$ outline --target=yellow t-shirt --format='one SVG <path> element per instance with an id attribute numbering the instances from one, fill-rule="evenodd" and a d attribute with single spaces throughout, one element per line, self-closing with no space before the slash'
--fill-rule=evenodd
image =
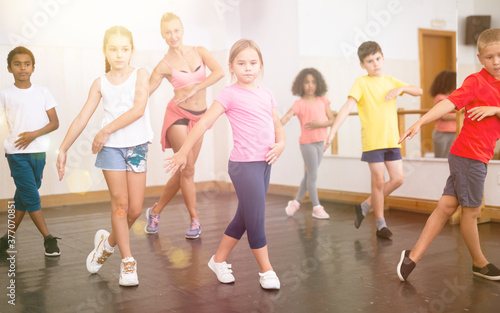
<path id="1" fill-rule="evenodd" d="M 362 127 L 361 131 L 362 135 L 362 152 L 380 149 L 395 148 L 401 147 L 397 143 L 399 139 L 398 122 L 397 118 L 396 99 L 385 101 L 384 99 L 387 93 L 391 89 L 409 85 L 390 76 L 384 76 L 377 78 L 367 76 L 363 76 L 356 79 L 348 96 L 355 98 L 357 102 L 358 111 Z"/>

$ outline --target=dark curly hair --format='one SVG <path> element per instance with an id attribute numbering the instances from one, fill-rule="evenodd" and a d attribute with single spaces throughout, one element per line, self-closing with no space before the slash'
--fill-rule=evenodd
<path id="1" fill-rule="evenodd" d="M 299 72 L 294 81 L 291 90 L 293 95 L 296 95 L 301 97 L 305 94 L 304 87 L 304 82 L 307 75 L 310 74 L 315 78 L 316 82 L 316 86 L 317 86 L 315 94 L 317 96 L 324 96 L 328 90 L 327 85 L 322 75 L 319 71 L 314 68 L 305 68 Z"/>
<path id="2" fill-rule="evenodd" d="M 449 94 L 456 89 L 456 80 L 457 76 L 455 71 L 448 71 L 446 70 L 439 73 L 435 78 L 431 86 L 429 91 L 431 96 L 434 97 L 439 94 Z"/>

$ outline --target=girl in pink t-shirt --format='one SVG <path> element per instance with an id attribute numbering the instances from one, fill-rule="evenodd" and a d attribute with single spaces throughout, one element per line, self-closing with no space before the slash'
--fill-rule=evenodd
<path id="1" fill-rule="evenodd" d="M 225 113 L 231 125 L 233 135 L 234 147 L 230 154 L 228 170 L 238 197 L 238 206 L 236 214 L 227 228 L 217 251 L 207 265 L 216 274 L 219 281 L 223 283 L 231 283 L 235 281 L 230 265 L 225 261 L 246 230 L 250 247 L 260 267 L 260 283 L 263 289 L 280 289 L 280 282 L 270 263 L 264 227 L 265 199 L 269 183 L 271 166 L 281 154 L 285 145 L 285 136 L 279 118 L 274 97 L 269 90 L 261 86 L 256 85 L 255 81 L 263 67 L 262 55 L 257 45 L 251 40 L 241 39 L 231 47 L 229 58 L 229 71 L 237 78 L 237 82 L 221 91 L 205 114 L 194 127 L 179 151 L 167 159 L 166 168 L 173 173 L 184 168 L 190 151 L 196 143 L 213 124 L 219 116 Z"/>
<path id="2" fill-rule="evenodd" d="M 452 144 L 456 138 L 456 113 L 449 113 L 440 118 L 435 121 L 435 128 L 432 134 L 435 158 L 447 158 Z M 442 71 L 435 78 L 430 88 L 430 93 L 433 98 L 434 96 L 434 105 L 447 98 L 456 88 L 456 72 L 452 71 Z"/>
<path id="3" fill-rule="evenodd" d="M 327 127 L 331 126 L 333 122 L 333 115 L 329 107 L 330 101 L 324 95 L 327 91 L 327 85 L 321 73 L 317 70 L 313 68 L 307 68 L 299 72 L 292 86 L 292 94 L 302 97 L 293 104 L 291 109 L 285 114 L 281 120 L 283 127 L 295 114 L 299 118 L 301 129 L 301 135 L 299 139 L 300 148 L 305 164 L 305 171 L 296 198 L 289 202 L 285 210 L 288 216 L 292 216 L 300 207 L 300 203 L 303 199 L 307 190 L 312 202 L 313 208 L 312 217 L 320 219 L 328 219 L 329 215 L 325 212 L 324 207 L 320 205 L 316 187 L 317 171 L 323 155 L 324 141 L 327 136 Z"/>

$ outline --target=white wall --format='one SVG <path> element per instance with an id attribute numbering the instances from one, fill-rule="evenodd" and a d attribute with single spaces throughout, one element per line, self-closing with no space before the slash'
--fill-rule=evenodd
<path id="1" fill-rule="evenodd" d="M 381 45 L 386 58 L 385 72 L 415 85 L 419 85 L 418 49 L 417 28 L 432 28 L 431 21 L 435 19 L 444 21 L 445 30 L 455 30 L 461 21 L 456 19 L 456 0 L 433 1 L 387 0 L 355 0 L 351 1 L 329 0 L 176 0 L 139 2 L 130 0 L 87 1 L 63 0 L 0 1 L 0 55 L 6 56 L 13 46 L 12 38 L 24 37 L 23 43 L 34 51 L 37 61 L 33 82 L 46 86 L 52 91 L 59 103 L 57 110 L 61 121 L 60 129 L 51 134 L 52 145 L 47 157 L 47 164 L 41 195 L 66 193 L 73 190 L 81 191 L 106 190 L 101 173 L 93 165 L 95 158 L 90 153 L 90 143 L 100 121 L 100 112 L 96 113 L 87 129 L 70 151 L 73 179 L 68 175 L 63 183 L 56 182 L 55 152 L 71 122 L 83 104 L 92 81 L 103 73 L 102 38 L 105 29 L 118 23 L 130 28 L 134 35 L 136 50 L 132 61 L 134 65 L 146 67 L 151 70 L 166 52 L 166 46 L 159 34 L 159 21 L 163 12 L 172 11 L 181 16 L 186 30 L 184 40 L 186 44 L 202 45 L 210 49 L 228 75 L 208 91 L 207 97 L 209 104 L 217 92 L 230 82 L 227 66 L 228 50 L 236 40 L 245 37 L 255 40 L 263 52 L 265 67 L 262 83 L 274 92 L 281 116 L 287 111 L 295 99 L 290 92 L 292 81 L 302 67 L 316 66 L 325 76 L 330 88 L 327 96 L 332 102 L 332 110 L 338 110 L 343 103 L 355 77 L 364 74 L 354 53 L 360 40 L 377 40 Z M 350 118 L 339 132 L 340 149 L 343 156 L 325 156 L 318 181 L 319 188 L 369 193 L 368 167 L 358 159 L 361 153 L 359 118 Z M 196 181 L 217 180 L 228 181 L 227 160 L 232 144 L 230 127 L 225 117 L 221 117 L 207 134 L 197 165 Z M 405 160 L 406 183 L 394 195 L 434 200 L 439 198 L 447 173 L 446 160 Z M 148 186 L 164 184 L 168 177 L 162 170 L 163 158 L 171 152 L 162 153 L 159 144 L 159 133 L 166 104 L 173 94 L 170 84 L 164 83 L 150 99 L 152 122 L 156 135 L 149 154 Z M 302 177 L 303 165 L 299 150 L 298 139 L 300 132 L 297 119 L 293 119 L 286 126 L 287 146 L 280 160 L 273 168 L 271 183 L 296 186 Z M 14 188 L 5 158 L 0 158 L 0 199 L 13 197 Z M 491 196 L 498 193 L 497 176 L 500 171 L 500 165 L 492 162 L 487 181 L 486 204 L 498 205 L 500 201 Z M 497 16 L 496 9 L 486 5 L 487 0 L 458 0 L 459 9 L 464 8 L 462 16 L 470 15 L 468 11 L 478 14 L 486 10 Z M 419 107 L 419 100 L 406 96 L 398 100 L 398 106 L 410 109 Z M 12 77 L 0 63 L 0 88 L 12 84 Z M 5 138 L 6 128 L 4 119 L 0 117 L 0 139 Z M 35 23 L 33 18 L 39 18 L 37 28 L 30 33 L 27 25 Z M 407 144 L 418 147 L 418 139 Z M 466 59 L 458 49 L 459 60 Z M 49 18 L 43 20 L 43 13 Z"/>

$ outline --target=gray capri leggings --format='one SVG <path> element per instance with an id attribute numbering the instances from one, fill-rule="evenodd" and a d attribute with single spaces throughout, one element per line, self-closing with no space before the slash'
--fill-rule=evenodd
<path id="1" fill-rule="evenodd" d="M 314 207 L 315 206 L 320 204 L 318 197 L 317 189 L 316 185 L 317 175 L 318 168 L 323 156 L 324 141 L 320 142 L 305 144 L 301 144 L 300 148 L 304 161 L 305 165 L 305 169 L 304 176 L 299 187 L 297 195 L 296 200 L 300 202 L 302 201 L 307 190 L 310 198 Z"/>
<path id="2" fill-rule="evenodd" d="M 227 236 L 240 240 L 246 230 L 249 243 L 251 249 L 258 249 L 267 245 L 264 226 L 265 216 L 265 200 L 270 180 L 271 165 L 264 161 L 256 162 L 237 162 L 229 161 L 228 171 L 238 198 L 238 207 L 235 215 L 225 231 Z"/>

